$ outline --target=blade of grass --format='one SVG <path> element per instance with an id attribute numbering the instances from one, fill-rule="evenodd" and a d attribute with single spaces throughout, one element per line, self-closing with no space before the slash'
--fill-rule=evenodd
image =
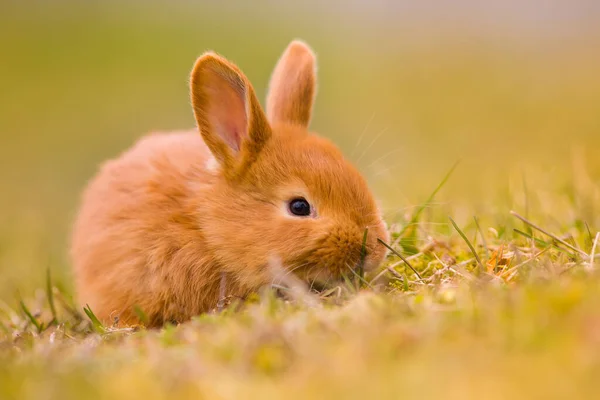
<path id="1" fill-rule="evenodd" d="M 563 248 L 554 243 L 547 242 L 540 239 L 536 238 L 529 234 L 516 228 L 512 228 L 514 232 L 527 238 L 534 241 L 537 245 L 544 246 L 548 248 L 553 248 L 566 254 L 573 259 L 574 255 L 574 254 Z"/>
<path id="2" fill-rule="evenodd" d="M 394 269 L 392 269 L 391 270 L 389 266 L 386 267 L 381 269 L 377 275 L 370 280 L 370 284 L 372 285 L 373 284 L 379 279 L 387 273 Z"/>
<path id="3" fill-rule="evenodd" d="M 398 237 L 402 237 L 408 228 L 418 221 L 420 215 L 423 211 L 434 199 L 437 194 L 447 182 L 454 171 L 460 162 L 458 159 L 455 163 L 446 174 L 442 180 L 424 203 L 419 206 L 416 210 L 408 224 L 406 224 L 400 232 Z"/>
<path id="4" fill-rule="evenodd" d="M 358 272 L 359 277 L 363 282 L 364 280 L 364 264 L 366 256 L 366 244 L 368 232 L 368 228 L 365 228 L 363 239 L 363 241 L 361 251 L 361 255 L 359 269 L 359 274 Z"/>
<path id="5" fill-rule="evenodd" d="M 33 315 L 22 300 L 20 300 L 20 305 L 23 311 L 28 318 L 31 322 L 36 328 L 38 333 L 41 333 L 43 329 L 43 326 Z"/>
<path id="6" fill-rule="evenodd" d="M 576 247 L 561 239 L 555 235 L 547 231 L 525 218 L 514 211 L 510 211 L 510 214 L 521 220 L 521 221 L 535 229 L 543 233 L 551 238 L 567 247 L 576 252 L 586 257 L 586 258 L 590 256 L 582 250 Z"/>
<path id="7" fill-rule="evenodd" d="M 526 218 L 529 218 L 529 198 L 528 194 L 529 194 L 525 173 L 522 169 L 521 174 L 523 187 L 524 195 L 524 202 L 525 214 Z M 533 233 L 530 226 L 527 227 L 529 231 L 528 233 L 533 234 Z"/>
<path id="8" fill-rule="evenodd" d="M 379 238 L 377 240 L 394 254 L 403 260 L 404 262 L 417 276 L 420 280 L 424 280 L 423 279 L 417 270 L 411 265 L 409 261 L 398 252 L 395 250 L 388 244 Z"/>
<path id="9" fill-rule="evenodd" d="M 552 247 L 546 247 L 531 257 L 520 263 L 506 270 L 500 274 L 500 278 L 506 278 L 514 272 L 516 271 L 523 266 L 526 265 L 540 256 L 550 249 Z"/>
<path id="10" fill-rule="evenodd" d="M 526 232 L 520 230 L 516 228 L 512 228 L 514 232 L 527 238 L 534 241 L 536 243 L 535 244 L 546 247 L 554 247 L 556 248 L 564 251 L 564 249 L 560 248 L 554 244 L 542 240 L 534 237 L 530 234 Z"/>
<path id="11" fill-rule="evenodd" d="M 73 303 L 73 299 L 65 293 L 58 288 L 57 287 L 57 291 L 54 296 L 55 299 L 62 309 L 66 311 L 74 318 L 79 321 L 84 319 L 83 315 L 77 310 Z"/>
<path id="12" fill-rule="evenodd" d="M 586 228 L 590 241 L 590 243 L 593 243 L 594 239 L 594 238 L 591 231 L 589 226 L 587 222 L 584 221 L 584 224 Z"/>
<path id="13" fill-rule="evenodd" d="M 92 328 L 98 333 L 103 334 L 107 332 L 107 330 L 104 326 L 95 315 L 88 304 L 86 304 L 86 305 L 83 309 L 85 313 L 88 317 L 90 320 L 92 324 Z"/>
<path id="14" fill-rule="evenodd" d="M 143 325 L 147 326 L 149 322 L 149 319 L 147 315 L 142 309 L 139 305 L 136 304 L 134 307 L 134 312 L 140 321 Z"/>
<path id="15" fill-rule="evenodd" d="M 475 258 L 482 272 L 484 271 L 484 267 L 475 249 L 464 233 L 458 226 L 454 220 L 450 217 L 448 218 L 456 230 L 463 239 L 467 244 Z"/>
<path id="16" fill-rule="evenodd" d="M 345 273 L 343 273 L 342 276 L 343 279 L 346 287 L 351 293 L 355 293 L 357 290 L 355 285 L 352 280 L 351 281 Z"/>
<path id="17" fill-rule="evenodd" d="M 371 289 L 373 289 L 373 288 L 368 281 L 367 281 L 362 277 L 355 271 L 349 266 L 347 267 L 358 280 L 359 282 L 359 290 L 360 288 L 360 282 L 364 283 L 367 286 Z"/>
<path id="18" fill-rule="evenodd" d="M 388 271 L 393 275 L 400 280 L 404 281 L 404 277 L 400 274 L 394 269 L 389 266 L 385 268 Z"/>
<path id="19" fill-rule="evenodd" d="M 290 291 L 291 289 L 282 285 L 277 284 L 273 283 L 271 283 L 271 287 L 276 289 L 286 291 Z"/>
<path id="20" fill-rule="evenodd" d="M 50 309 L 52 316 L 52 321 L 48 324 L 58 323 L 57 315 L 56 310 L 53 291 L 52 289 L 51 272 L 49 267 L 47 270 L 46 283 L 46 287 L 47 297 Z"/>
<path id="21" fill-rule="evenodd" d="M 477 217 L 475 215 L 474 218 L 475 224 L 480 235 L 482 240 L 482 243 L 486 252 L 486 260 L 489 259 L 489 251 L 486 239 L 485 238 L 484 234 L 481 228 Z"/>
<path id="22" fill-rule="evenodd" d="M 590 256 L 589 268 L 590 270 L 594 270 L 594 266 L 596 254 L 597 246 L 600 239 L 600 232 L 597 232 L 597 233 L 594 240 Z"/>

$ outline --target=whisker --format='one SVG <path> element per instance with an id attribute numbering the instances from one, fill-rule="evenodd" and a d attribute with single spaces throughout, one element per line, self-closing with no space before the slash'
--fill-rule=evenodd
<path id="1" fill-rule="evenodd" d="M 375 143 L 381 136 L 381 135 L 387 131 L 387 128 L 385 128 L 381 130 L 371 142 L 365 149 L 361 155 L 356 162 L 357 163 L 361 162 L 360 161 L 367 153 Z"/>
<path id="2" fill-rule="evenodd" d="M 307 263 L 302 263 L 296 266 L 292 266 L 292 267 L 288 269 L 284 268 L 285 273 L 281 276 L 278 278 L 283 279 L 284 279 L 293 274 L 293 272 L 308 265 Z M 271 282 L 271 284 L 275 284 L 275 276 L 274 278 Z M 282 282 L 278 282 L 276 283 L 280 283 Z"/>
<path id="3" fill-rule="evenodd" d="M 352 158 L 356 152 L 361 143 L 363 138 L 375 115 L 375 112 L 373 112 L 365 127 L 362 131 L 354 148 L 350 156 Z"/>
<path id="4" fill-rule="evenodd" d="M 290 289 L 288 293 L 294 301 L 302 301 L 307 304 L 312 306 L 316 306 L 320 304 L 319 299 L 314 296 L 308 291 L 305 283 L 297 277 L 292 274 L 286 273 L 282 266 L 281 262 L 276 258 L 270 260 L 268 265 L 274 277 L 278 278 L 277 282 L 282 282 L 282 286 L 286 286 Z"/>
<path id="5" fill-rule="evenodd" d="M 375 164 L 388 157 L 391 155 L 403 150 L 403 148 L 401 147 L 395 149 L 390 151 L 382 156 L 379 157 L 368 165 L 366 168 L 368 169 L 374 166 Z"/>
<path id="6" fill-rule="evenodd" d="M 400 162 L 400 163 L 393 164 L 395 165 L 385 167 L 381 169 L 373 174 L 373 177 L 378 177 L 385 174 L 391 174 L 397 170 L 401 167 L 405 165 L 404 162 Z"/>

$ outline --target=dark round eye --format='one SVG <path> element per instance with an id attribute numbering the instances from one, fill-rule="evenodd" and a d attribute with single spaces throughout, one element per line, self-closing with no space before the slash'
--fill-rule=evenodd
<path id="1" fill-rule="evenodd" d="M 309 216 L 311 213 L 311 207 L 307 200 L 303 198 L 293 198 L 289 203 L 289 210 L 293 215 L 298 216 Z"/>

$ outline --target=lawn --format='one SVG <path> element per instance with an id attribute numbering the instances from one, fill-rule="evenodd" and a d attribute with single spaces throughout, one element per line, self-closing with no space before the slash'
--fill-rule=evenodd
<path id="1" fill-rule="evenodd" d="M 0 3 L 0 194 L 0 399 L 209 398 L 383 398 L 599 398 L 600 367 L 600 118 L 600 52 L 600 35 L 590 15 L 573 29 L 519 29 L 498 24 L 488 31 L 477 24 L 416 22 L 409 16 L 383 16 L 350 8 L 342 14 L 323 8 L 317 16 L 308 4 L 293 10 L 265 2 L 255 7 L 179 2 L 172 6 L 157 1 L 86 4 L 62 0 L 28 7 L 18 2 Z M 193 127 L 186 82 L 195 58 L 209 47 L 232 59 L 245 71 L 263 100 L 271 68 L 288 41 L 299 36 L 312 44 L 319 58 L 319 88 L 312 128 L 335 141 L 365 175 L 381 203 L 392 234 L 392 252 L 381 267 L 361 280 L 352 275 L 339 287 L 320 293 L 263 290 L 244 303 L 201 316 L 184 324 L 153 330 L 104 326 L 71 299 L 73 287 L 67 253 L 69 232 L 82 189 L 101 161 L 117 155 L 147 131 Z"/>
<path id="2" fill-rule="evenodd" d="M 600 369 L 600 278 L 589 257 L 596 254 L 586 231 L 564 243 L 534 231 L 528 239 L 525 226 L 521 239 L 502 240 L 484 231 L 489 257 L 483 247 L 472 242 L 482 263 L 481 267 L 458 234 L 443 240 L 433 240 L 407 259 L 412 268 L 397 257 L 390 257 L 384 268 L 391 273 L 347 284 L 321 294 L 302 293 L 281 298 L 266 290 L 244 304 L 231 305 L 224 312 L 202 315 L 187 323 L 152 331 L 139 327 L 117 329 L 99 324 L 92 315 L 75 310 L 66 294 L 50 284 L 16 309 L 3 308 L 0 315 L 1 342 L 0 391 L 2 398 L 231 398 L 461 398 L 595 398 L 598 394 L 597 380 Z"/>

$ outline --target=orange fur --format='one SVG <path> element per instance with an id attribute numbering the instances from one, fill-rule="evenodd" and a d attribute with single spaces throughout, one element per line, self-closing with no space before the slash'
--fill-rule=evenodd
<path id="1" fill-rule="evenodd" d="M 381 262 L 387 251 L 377 243 L 377 237 L 388 240 L 388 234 L 365 180 L 332 143 L 307 131 L 315 90 L 314 55 L 305 44 L 295 41 L 288 48 L 275 68 L 268 97 L 269 121 L 262 110 L 251 85 L 238 68 L 218 55 L 207 53 L 197 60 L 191 76 L 192 105 L 200 131 L 148 135 L 115 160 L 106 162 L 84 192 L 81 208 L 74 226 L 71 250 L 79 302 L 90 306 L 102 321 L 111 322 L 116 316 L 122 324 L 139 323 L 133 308 L 140 307 L 149 318 L 149 325 L 158 326 L 168 321 L 180 322 L 215 307 L 219 298 L 220 276 L 225 273 L 227 295 L 241 297 L 273 280 L 268 264 L 272 256 L 280 259 L 284 267 L 305 280 L 338 279 L 341 273 L 357 266 L 360 259 L 364 229 L 369 228 L 365 269 L 372 269 Z M 298 196 L 305 197 L 317 211 L 315 217 L 294 217 L 286 212 L 287 201 Z"/>

